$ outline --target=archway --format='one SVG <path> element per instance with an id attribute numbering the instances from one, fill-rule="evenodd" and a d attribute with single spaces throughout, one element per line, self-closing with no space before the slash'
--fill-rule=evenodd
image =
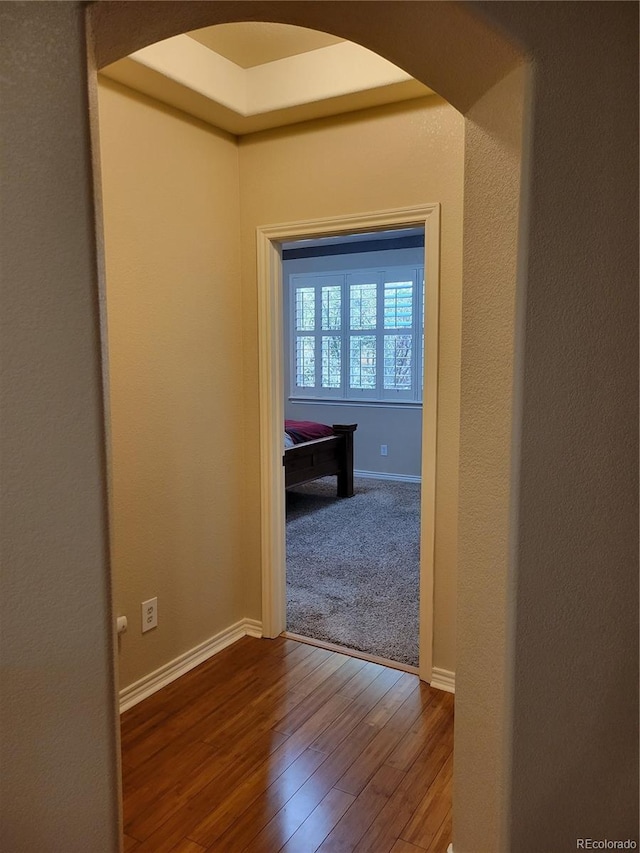
<path id="1" fill-rule="evenodd" d="M 424 4 L 317 3 L 320 27 L 352 28 L 355 17 L 384 50 L 384 32 L 399 64 L 403 45 L 414 68 L 431 42 L 446 71 L 431 84 L 467 114 L 467 228 L 463 365 L 463 418 L 459 608 L 455 835 L 461 849 L 550 849 L 575 844 L 576 830 L 587 827 L 594 837 L 637 837 L 637 449 L 631 439 L 637 427 L 637 181 L 637 6 L 633 4 Z M 3 540 L 11 556 L 3 570 L 4 719 L 3 840 L 9 848 L 48 846 L 53 838 L 69 849 L 117 850 L 115 737 L 108 582 L 95 240 L 91 203 L 86 66 L 85 3 L 0 4 L 3 74 L 3 266 L 9 273 L 3 282 Z M 506 114 L 511 103 L 522 104 L 522 80 L 487 79 L 502 40 L 463 19 L 483 15 L 526 50 L 537 70 L 532 100 L 530 193 L 520 206 L 517 193 L 521 127 Z M 131 22 L 125 7 L 136 5 L 142 17 L 186 14 L 192 3 L 100 3 L 102 24 L 117 41 Z M 515 517 L 507 518 L 504 471 L 511 457 L 502 420 L 514 375 L 519 399 L 514 432 Z M 520 314 L 517 367 L 502 340 L 512 329 L 516 235 L 512 217 L 523 211 Z M 481 57 L 466 106 L 448 91 L 473 63 L 465 51 Z M 511 599 L 504 597 L 505 531 L 513 535 Z M 510 843 L 499 841 L 497 807 L 503 781 Z M 522 616 L 503 643 L 506 611 Z M 262 17 L 287 5 L 296 16 L 295 4 L 260 4 Z M 207 4 L 245 14 L 251 3 Z M 496 550 L 492 551 L 482 532 L 496 527 Z M 482 393 L 485 378 L 498 386 L 499 394 Z M 512 659 L 510 678 L 503 675 L 505 648 Z M 172 34 L 153 31 L 146 42 Z"/>
<path id="2" fill-rule="evenodd" d="M 97 4 L 89 9 L 97 68 L 155 41 L 200 27 L 240 20 L 268 20 L 323 30 L 361 44 L 394 62 L 443 96 L 467 117 L 466 160 L 469 177 L 465 181 L 465 270 L 463 310 L 462 397 L 461 467 L 460 498 L 462 525 L 459 536 L 459 626 L 461 630 L 457 670 L 458 680 L 491 662 L 492 677 L 473 698 L 492 711 L 480 721 L 461 695 L 458 700 L 457 736 L 461 742 L 481 728 L 486 752 L 466 756 L 459 748 L 456 760 L 456 793 L 467 801 L 456 825 L 456 837 L 464 837 L 465 825 L 484 824 L 487 837 L 498 837 L 502 828 L 500 792 L 506 769 L 504 744 L 507 637 L 506 591 L 507 587 L 511 425 L 515 328 L 515 303 L 523 107 L 526 74 L 516 50 L 467 9 L 453 4 L 403 4 L 401 16 L 396 3 L 363 7 L 359 4 L 283 3 L 185 3 L 175 4 Z M 488 766 L 494 767 L 495 785 L 483 785 L 480 798 L 473 780 L 475 773 Z M 477 588 L 478 538 L 485 568 L 483 588 Z M 493 480 L 491 495 L 481 486 L 483 476 Z M 491 339 L 491 353 L 480 342 L 484 334 Z M 489 459 L 480 448 L 488 442 L 493 447 Z M 465 642 L 464 631 L 472 631 L 474 645 Z M 466 476 L 479 465 L 481 478 Z M 474 311 L 481 298 L 483 319 Z M 477 601 L 481 599 L 483 621 L 479 620 Z M 487 532 L 479 534 L 478 521 Z"/>

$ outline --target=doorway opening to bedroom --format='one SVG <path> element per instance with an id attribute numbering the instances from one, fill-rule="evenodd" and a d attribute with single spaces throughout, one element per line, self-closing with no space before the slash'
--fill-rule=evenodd
<path id="1" fill-rule="evenodd" d="M 263 554 L 264 624 L 271 637 L 282 631 L 417 671 L 427 681 L 431 675 L 431 658 L 438 331 L 439 204 L 258 229 L 258 286 L 260 294 L 261 393 L 263 460 L 274 460 L 263 468 Z M 325 445 L 340 442 L 340 429 L 350 428 L 353 441 L 353 468 L 345 473 L 340 458 L 327 461 Z M 283 451 L 282 419 L 292 447 Z M 299 454 L 309 456 L 300 474 Z M 353 475 L 353 491 L 343 489 Z"/>
<path id="2" fill-rule="evenodd" d="M 420 480 L 421 472 L 424 310 L 424 227 L 414 227 L 283 242 L 283 352 L 285 439 L 287 633 L 417 670 L 419 653 Z"/>

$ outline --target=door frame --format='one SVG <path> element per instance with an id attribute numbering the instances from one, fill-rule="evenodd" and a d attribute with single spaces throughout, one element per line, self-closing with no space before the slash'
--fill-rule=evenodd
<path id="1" fill-rule="evenodd" d="M 286 630 L 286 585 L 285 496 L 282 441 L 284 412 L 283 314 L 282 263 L 281 243 L 289 241 L 395 228 L 420 226 L 425 228 L 425 362 L 422 420 L 422 435 L 419 600 L 419 677 L 430 683 L 433 669 L 433 635 L 437 436 L 440 234 L 440 203 L 430 203 L 416 206 L 359 214 L 263 226 L 256 228 L 257 250 L 260 457 L 262 616 L 263 636 L 273 638 Z"/>

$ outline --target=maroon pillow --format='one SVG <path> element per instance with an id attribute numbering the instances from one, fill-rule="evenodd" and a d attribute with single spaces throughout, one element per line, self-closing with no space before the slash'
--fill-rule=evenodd
<path id="1" fill-rule="evenodd" d="M 308 421 L 285 420 L 285 432 L 289 434 L 295 444 L 333 435 L 334 433 L 333 428 L 327 425 Z"/>

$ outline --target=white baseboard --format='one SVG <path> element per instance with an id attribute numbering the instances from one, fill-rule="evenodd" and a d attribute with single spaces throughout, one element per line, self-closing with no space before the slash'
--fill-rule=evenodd
<path id="1" fill-rule="evenodd" d="M 205 661 L 244 636 L 262 637 L 262 623 L 252 619 L 244 619 L 217 634 L 213 637 L 178 657 L 146 676 L 121 690 L 119 695 L 120 713 L 124 712 Z"/>
<path id="2" fill-rule="evenodd" d="M 385 480 L 401 482 L 421 483 L 421 477 L 419 476 L 408 475 L 389 473 L 383 473 L 360 470 L 354 470 L 354 476 L 363 478 Z"/>
<path id="3" fill-rule="evenodd" d="M 430 682 L 431 687 L 455 694 L 455 672 L 434 667 L 432 670 L 432 678 Z"/>

